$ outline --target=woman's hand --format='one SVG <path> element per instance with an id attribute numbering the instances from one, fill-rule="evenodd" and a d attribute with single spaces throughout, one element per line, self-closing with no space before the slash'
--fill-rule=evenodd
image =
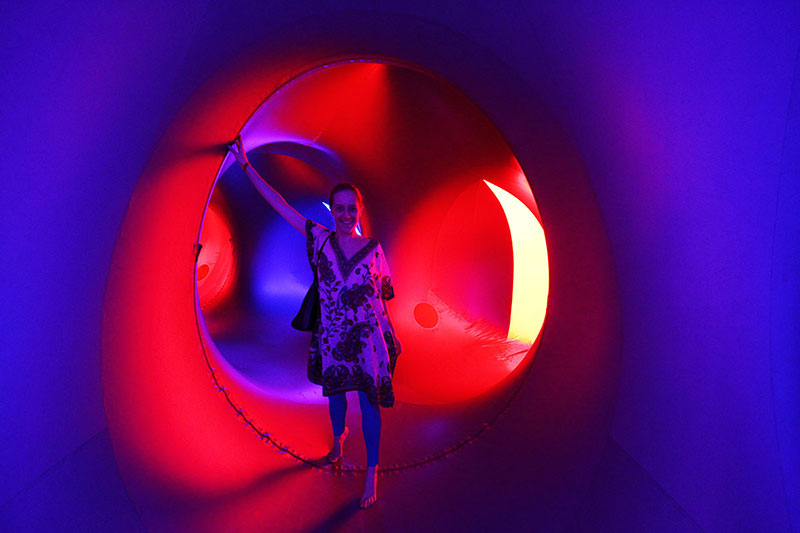
<path id="1" fill-rule="evenodd" d="M 285 199 L 266 181 L 259 174 L 249 163 L 248 159 L 242 145 L 241 136 L 239 135 L 228 145 L 228 149 L 235 157 L 238 164 L 245 170 L 245 174 L 254 185 L 259 192 L 281 216 L 287 220 L 297 231 L 304 235 L 306 234 L 305 226 L 306 220 L 303 216 L 287 203 Z M 246 171 L 248 165 L 250 170 Z"/>
<path id="2" fill-rule="evenodd" d="M 249 163 L 247 156 L 243 148 L 241 140 L 241 136 L 240 135 L 235 138 L 233 142 L 228 145 L 229 151 L 233 154 L 236 159 L 237 163 L 242 167 Z"/>

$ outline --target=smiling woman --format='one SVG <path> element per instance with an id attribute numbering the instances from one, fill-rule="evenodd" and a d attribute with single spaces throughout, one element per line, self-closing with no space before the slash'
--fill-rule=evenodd
<path id="1" fill-rule="evenodd" d="M 300 314 L 291 322 L 294 328 L 312 333 L 307 374 L 310 381 L 321 386 L 323 395 L 328 397 L 333 435 L 333 447 L 327 458 L 329 464 L 342 460 L 342 445 L 347 434 L 345 418 L 347 408 L 346 391 L 358 391 L 361 410 L 363 431 L 367 452 L 367 477 L 360 505 L 365 509 L 376 502 L 377 471 L 380 433 L 380 408 L 394 406 L 394 395 L 391 382 L 400 348 L 385 302 L 394 297 L 390 274 L 382 248 L 375 239 L 364 237 L 355 233 L 363 211 L 363 199 L 357 187 L 347 183 L 335 185 L 329 195 L 330 210 L 337 228 L 333 232 L 299 214 L 251 165 L 243 148 L 241 137 L 237 137 L 229 148 L 244 172 L 259 192 L 281 217 L 297 229 L 305 231 L 308 259 L 314 274 L 314 282 L 303 303 Z"/>

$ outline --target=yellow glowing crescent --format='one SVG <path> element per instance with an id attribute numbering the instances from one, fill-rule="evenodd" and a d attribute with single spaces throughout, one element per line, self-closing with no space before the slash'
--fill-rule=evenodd
<path id="1" fill-rule="evenodd" d="M 543 229 L 536 217 L 524 203 L 507 191 L 489 182 L 484 180 L 499 202 L 505 214 L 510 231 L 513 253 L 513 287 L 508 339 L 531 344 L 535 341 L 544 322 L 549 286 L 549 274 L 546 244 Z"/>

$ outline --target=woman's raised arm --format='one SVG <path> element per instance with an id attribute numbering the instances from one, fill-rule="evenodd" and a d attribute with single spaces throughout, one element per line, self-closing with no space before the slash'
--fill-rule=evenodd
<path id="1" fill-rule="evenodd" d="M 241 137 L 237 136 L 233 143 L 228 145 L 230 150 L 234 155 L 237 161 L 258 191 L 276 211 L 296 229 L 305 236 L 305 229 L 306 219 L 298 212 L 270 185 L 262 178 L 249 162 L 241 143 Z"/>

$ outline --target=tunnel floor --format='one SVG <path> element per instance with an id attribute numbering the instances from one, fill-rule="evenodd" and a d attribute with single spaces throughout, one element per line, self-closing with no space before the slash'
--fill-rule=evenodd
<path id="1" fill-rule="evenodd" d="M 456 479 L 441 480 L 437 483 L 425 483 L 428 478 L 436 476 L 436 467 L 414 475 L 384 476 L 379 479 L 379 501 L 370 509 L 361 511 L 357 505 L 364 478 L 321 474 L 302 467 L 287 458 L 285 467 L 251 487 L 204 501 L 162 502 L 158 515 L 147 515 L 146 523 L 129 499 L 116 465 L 108 432 L 103 430 L 45 473 L 34 486 L 22 491 L 0 510 L 0 522 L 11 530 L 42 531 L 115 531 L 119 532 L 158 531 L 394 531 L 423 530 L 422 526 L 441 529 L 479 530 L 486 525 L 492 528 L 512 525 L 518 530 L 532 530 L 536 523 L 535 505 L 521 505 L 510 514 L 493 523 L 492 514 L 509 513 L 507 508 L 481 508 L 487 523 L 479 524 L 460 508 L 460 503 L 447 498 L 446 484 L 460 481 Z M 648 474 L 613 439 L 607 445 L 584 499 L 564 531 L 570 533 L 605 531 L 695 532 L 702 531 Z M 437 524 L 426 521 L 428 506 L 448 507 L 447 522 Z M 474 489 L 479 496 L 481 488 L 468 465 L 458 479 L 476 482 Z M 300 494 L 294 487 L 303 486 L 299 479 L 314 476 L 313 489 Z M 303 511 L 302 520 L 293 512 L 285 512 L 289 509 Z M 480 497 L 472 504 L 480 508 Z"/>

